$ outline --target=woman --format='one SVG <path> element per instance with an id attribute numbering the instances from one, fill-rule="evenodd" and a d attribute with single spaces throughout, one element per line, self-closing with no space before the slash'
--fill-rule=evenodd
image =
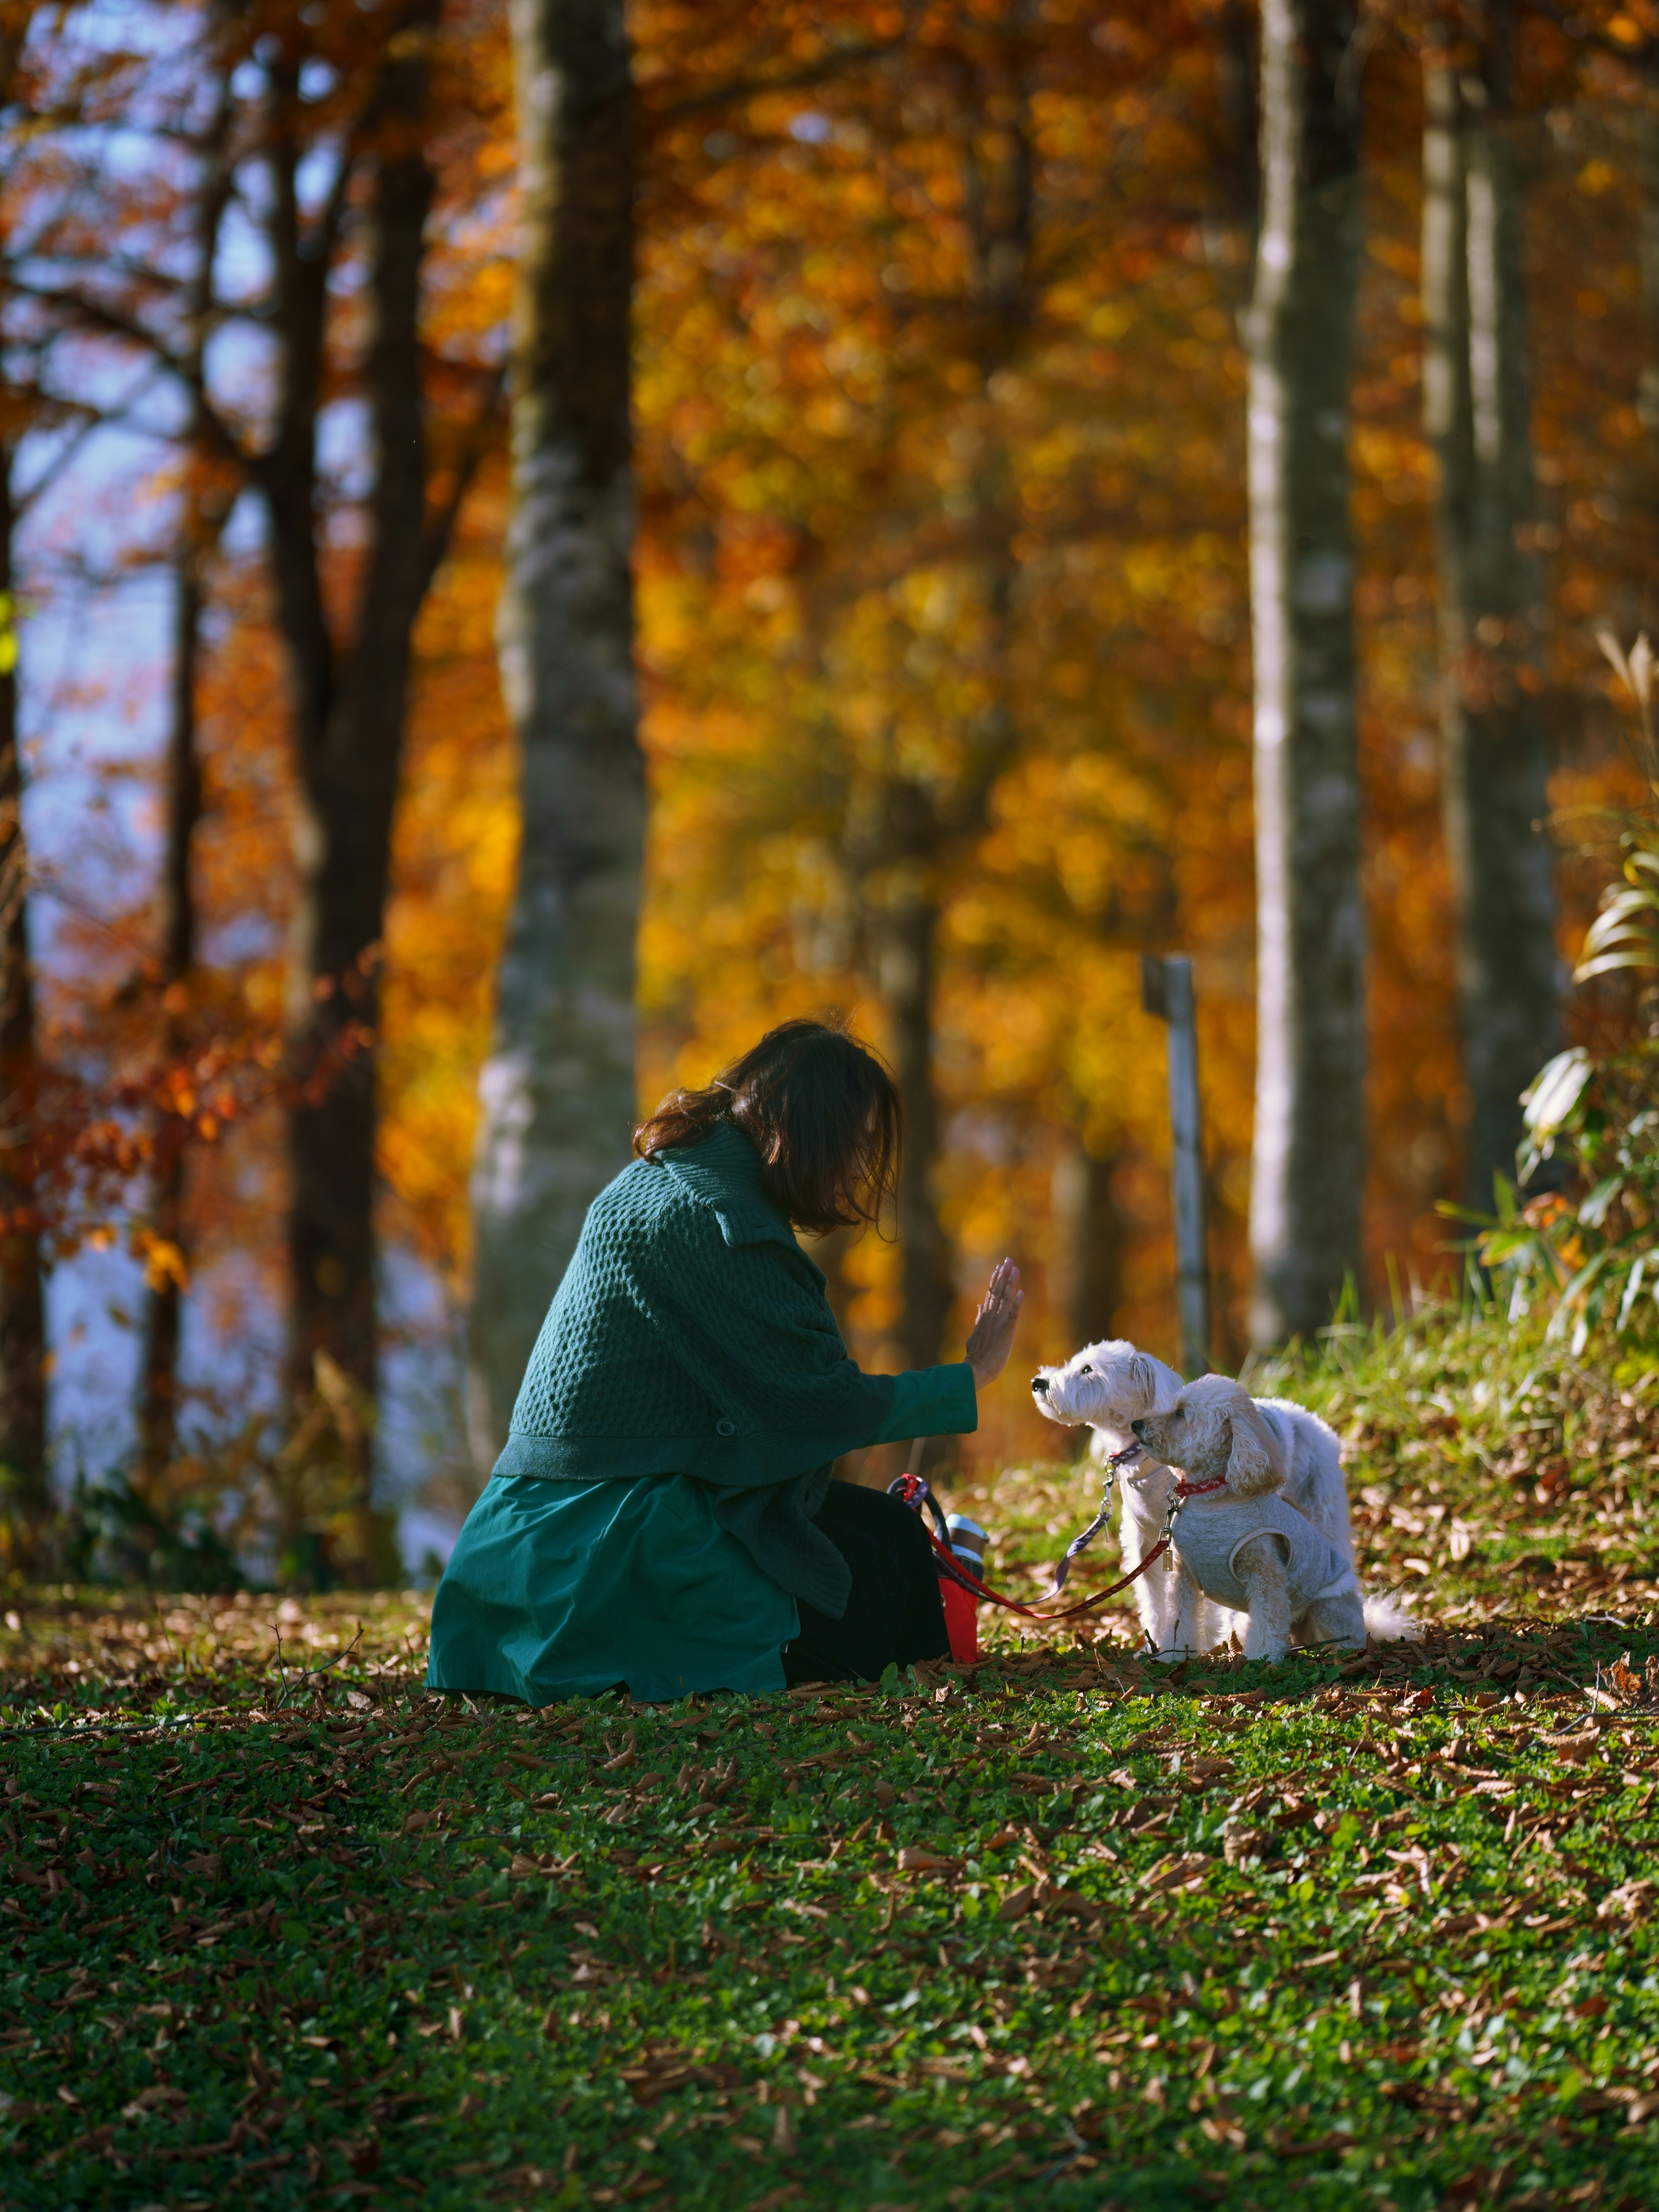
<path id="1" fill-rule="evenodd" d="M 434 1603 L 428 1684 L 438 1690 L 502 1692 L 536 1705 L 625 1686 L 642 1701 L 724 1688 L 757 1692 L 800 1680 L 867 1677 L 948 1651 L 937 1577 L 918 1516 L 887 1496 L 830 1480 L 836 1457 L 870 1443 L 975 1429 L 977 1395 L 1005 1366 L 1024 1293 L 1010 1261 L 997 1267 L 963 1362 L 891 1376 L 863 1375 L 846 1352 L 818 1270 L 793 1235 L 874 1221 L 896 1176 L 901 1109 L 891 1079 L 876 1057 L 835 1028 L 796 1020 L 770 1032 L 705 1090 L 672 1094 L 635 1134 L 636 1160 L 596 1199 L 531 1357 L 504 1451 L 462 1531 Z"/>

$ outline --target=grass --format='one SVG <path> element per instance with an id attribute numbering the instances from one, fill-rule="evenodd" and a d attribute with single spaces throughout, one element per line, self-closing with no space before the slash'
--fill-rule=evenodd
<path id="1" fill-rule="evenodd" d="M 1546 1359 L 1534 1340 L 1449 1321 L 1360 1342 L 1273 1379 L 1348 1433 L 1370 1582 L 1412 1589 L 1432 1626 L 1423 1644 L 1337 1665 L 1143 1667 L 1115 1618 L 1104 1640 L 1035 1650 L 1005 1634 L 981 1665 L 852 1688 L 645 1709 L 611 1698 L 538 1714 L 442 1705 L 419 1690 L 420 1600 L 123 1599 L 106 1592 L 17 1594 L 0 1649 L 0 2199 L 6 2207 L 676 2204 L 691 2207 L 1377 2207 L 1649 2206 L 1659 2200 L 1659 1956 L 1651 1863 L 1659 1830 L 1659 1619 L 1644 1537 L 1659 1505 L 1659 1384 Z M 1011 1581 L 1078 1521 L 1081 1479 L 1057 1468 L 1012 1473 L 981 1495 Z"/>

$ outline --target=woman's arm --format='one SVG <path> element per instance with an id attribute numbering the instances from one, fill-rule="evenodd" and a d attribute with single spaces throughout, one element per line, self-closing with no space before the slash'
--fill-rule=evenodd
<path id="1" fill-rule="evenodd" d="M 880 1428 L 867 1440 L 872 1444 L 910 1440 L 923 1436 L 972 1434 L 977 1426 L 977 1403 L 972 1373 L 965 1361 L 903 1372 L 894 1377 L 895 1395 L 892 1405 Z"/>

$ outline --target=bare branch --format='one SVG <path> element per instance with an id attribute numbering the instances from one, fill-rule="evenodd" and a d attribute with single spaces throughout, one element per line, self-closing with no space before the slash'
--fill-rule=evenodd
<path id="1" fill-rule="evenodd" d="M 654 111 L 647 106 L 644 116 L 648 128 L 657 129 L 713 109 L 742 104 L 766 94 L 808 89 L 834 79 L 845 70 L 884 58 L 903 49 L 906 40 L 896 39 L 833 50 L 816 62 L 777 76 L 734 79 Z"/>
<path id="2" fill-rule="evenodd" d="M 487 382 L 474 417 L 465 435 L 450 494 L 423 533 L 423 566 L 421 595 L 423 599 L 447 553 L 462 504 L 494 440 L 493 434 L 500 426 L 507 376 L 505 362 L 494 370 Z"/>
<path id="3" fill-rule="evenodd" d="M 64 288 L 33 284 L 13 276 L 7 286 L 13 296 L 28 299 L 63 314 L 97 335 L 116 338 L 146 354 L 157 366 L 184 386 L 202 410 L 202 428 L 221 458 L 229 460 L 252 477 L 258 477 L 265 457 L 248 449 L 192 378 L 189 363 L 173 353 L 161 338 L 142 323 L 100 301 Z"/>

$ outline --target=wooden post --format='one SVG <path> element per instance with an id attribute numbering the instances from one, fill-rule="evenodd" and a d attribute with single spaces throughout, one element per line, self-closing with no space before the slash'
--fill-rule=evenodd
<path id="1" fill-rule="evenodd" d="M 1172 1187 L 1182 1373 L 1189 1379 L 1210 1370 L 1210 1299 L 1194 1000 L 1190 958 L 1146 955 L 1142 959 L 1143 1004 L 1146 1011 L 1165 1021 L 1168 1041 L 1168 1080 L 1172 1142 Z"/>

